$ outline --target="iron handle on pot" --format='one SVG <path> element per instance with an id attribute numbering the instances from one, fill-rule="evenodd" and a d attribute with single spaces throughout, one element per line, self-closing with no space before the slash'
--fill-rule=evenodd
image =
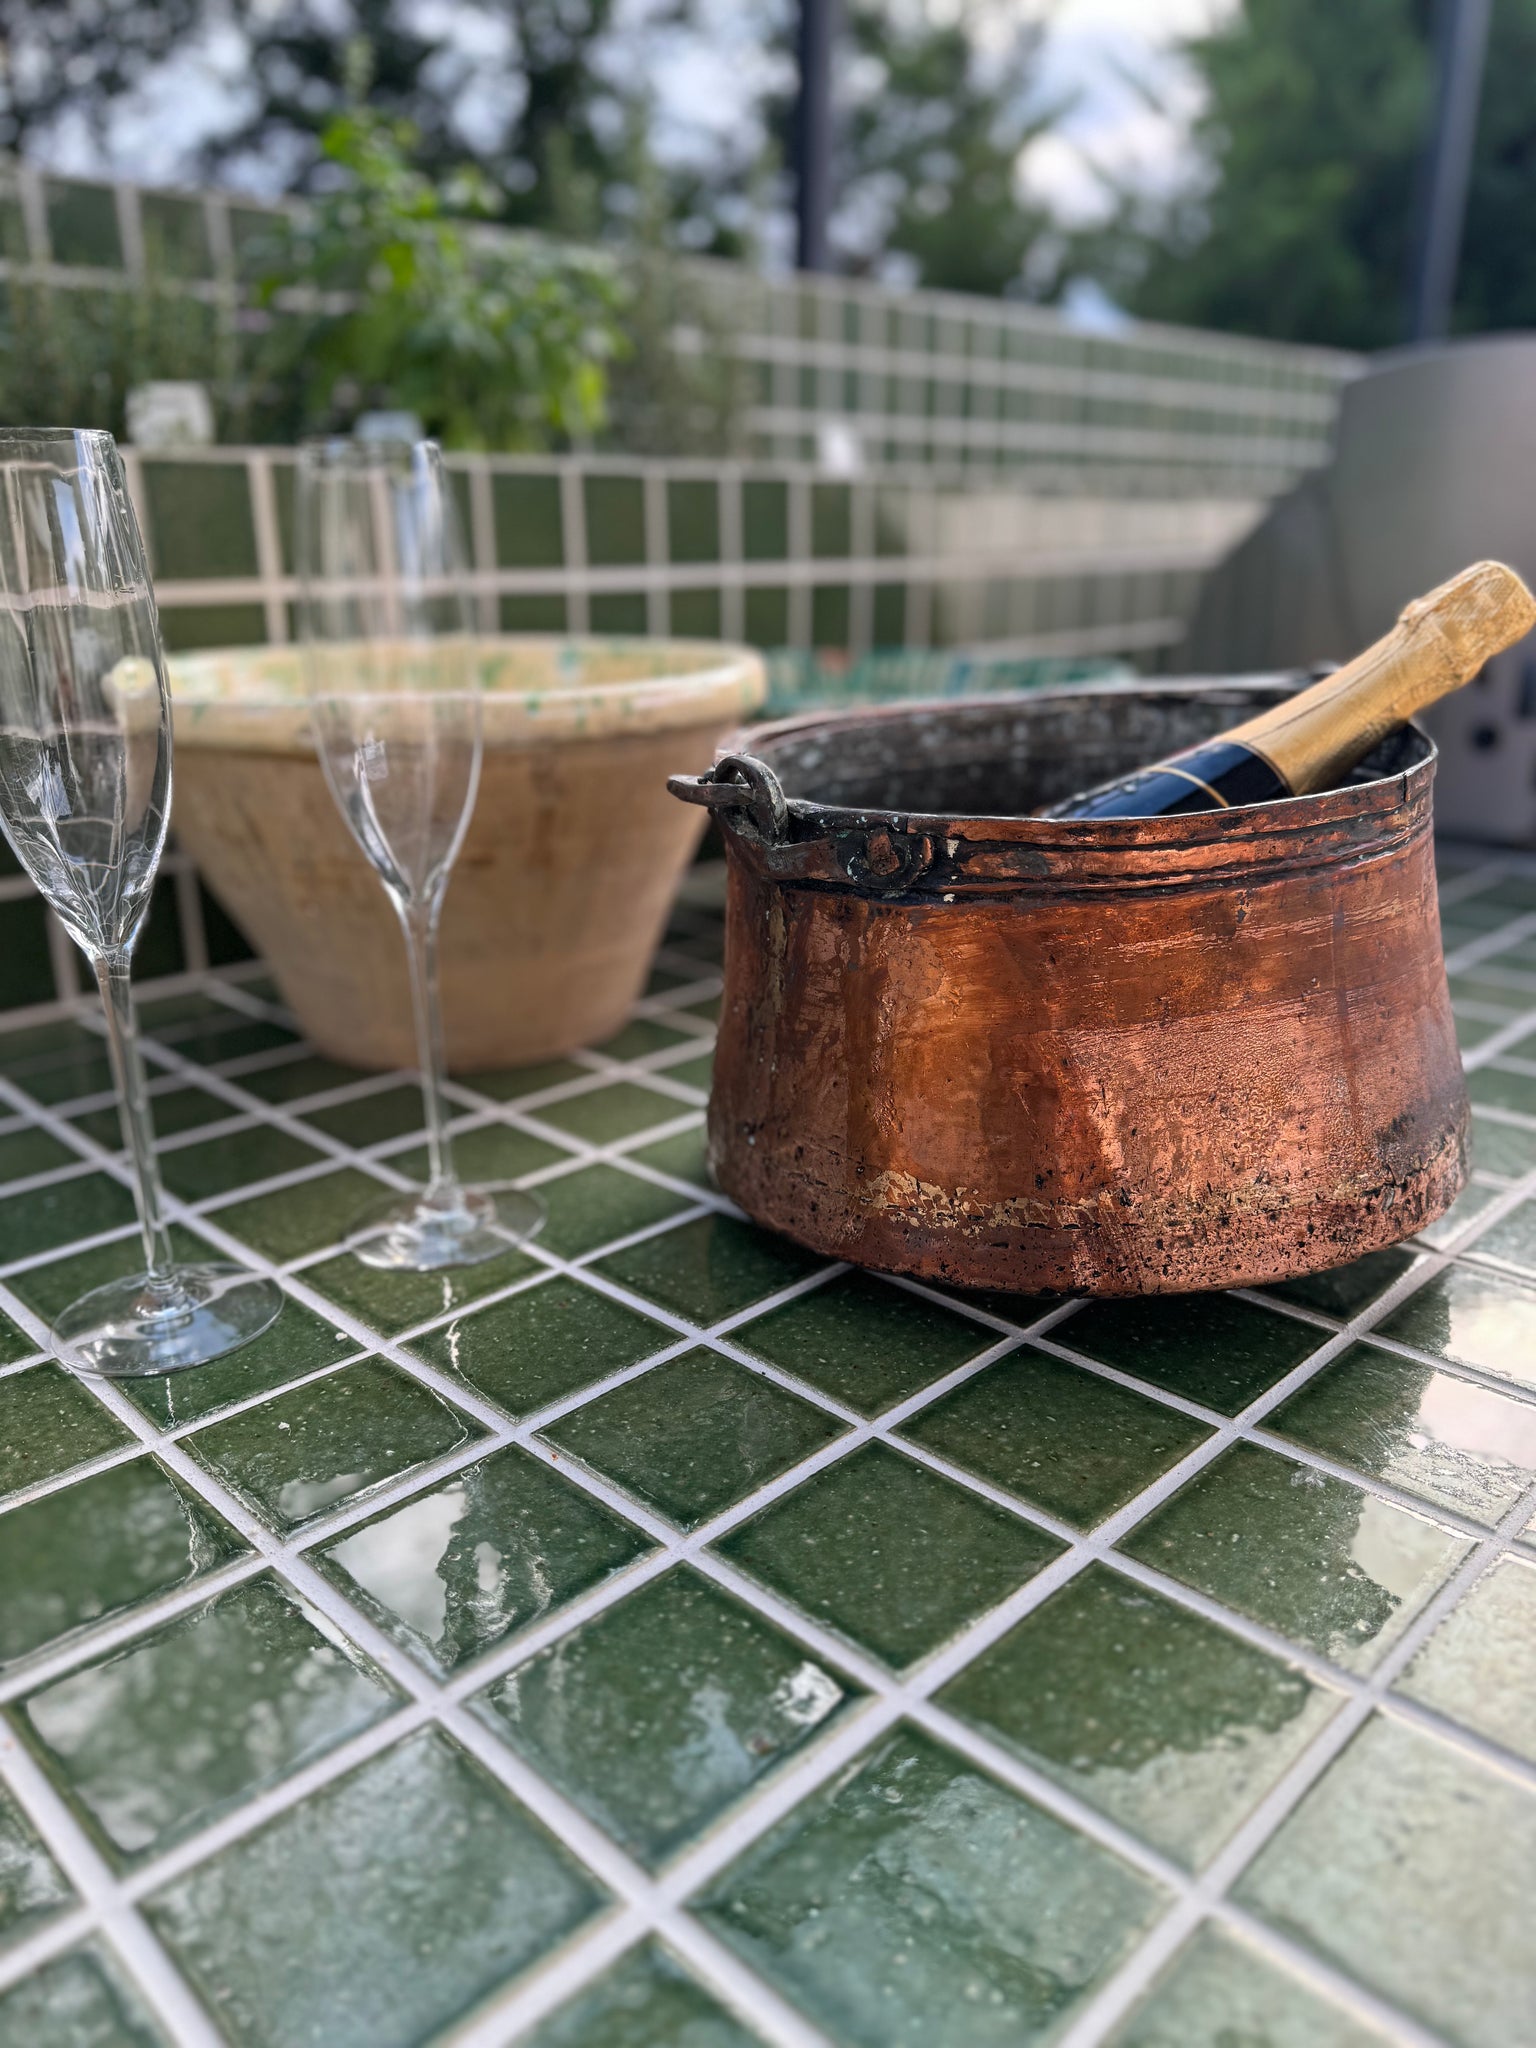
<path id="1" fill-rule="evenodd" d="M 675 775 L 668 778 L 667 788 L 675 797 L 717 811 L 743 811 L 765 843 L 778 844 L 786 838 L 788 829 L 788 806 L 781 783 L 770 766 L 753 756 L 729 754 L 699 776 Z"/>

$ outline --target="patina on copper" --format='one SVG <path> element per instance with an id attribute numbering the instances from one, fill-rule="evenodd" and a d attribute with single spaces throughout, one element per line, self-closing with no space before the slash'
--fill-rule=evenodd
<path id="1" fill-rule="evenodd" d="M 1117 1295 L 1249 1285 L 1334 1266 L 1411 1235 L 1446 1210 L 1464 1185 L 1467 1109 L 1439 938 L 1431 833 L 1432 743 L 1410 727 L 1389 736 L 1344 788 L 1269 805 L 1148 820 L 1045 820 L 1021 813 L 1207 737 L 1283 693 L 1280 684 L 1120 686 L 799 718 L 737 735 L 708 776 L 672 778 L 673 792 L 718 812 L 729 863 L 725 988 L 709 1117 L 710 1163 L 720 1186 L 754 1218 L 830 1256 L 965 1286 Z"/>

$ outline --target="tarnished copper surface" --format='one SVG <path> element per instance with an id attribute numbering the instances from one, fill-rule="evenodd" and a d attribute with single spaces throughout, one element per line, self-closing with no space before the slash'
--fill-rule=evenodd
<path id="1" fill-rule="evenodd" d="M 1122 1295 L 1251 1284 L 1332 1266 L 1412 1234 L 1446 1209 L 1465 1182 L 1466 1101 L 1441 957 L 1430 834 L 1433 746 L 1415 731 L 1389 739 L 1347 788 L 1263 807 L 1153 820 L 1058 821 L 1011 815 L 1213 733 L 1276 691 L 1177 684 L 805 718 L 740 734 L 727 748 L 768 764 L 789 801 L 759 787 L 750 809 L 721 808 L 729 865 L 725 992 L 709 1117 L 710 1158 L 720 1186 L 755 1218 L 831 1256 L 967 1286 Z M 727 790 L 691 785 L 693 799 L 734 805 Z"/>

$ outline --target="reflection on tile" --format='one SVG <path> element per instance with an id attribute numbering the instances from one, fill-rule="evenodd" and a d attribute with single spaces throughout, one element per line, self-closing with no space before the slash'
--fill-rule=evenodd
<path id="1" fill-rule="evenodd" d="M 28 1697 L 17 1711 L 52 1773 L 86 1812 L 118 1862 L 165 1847 L 369 1726 L 397 1704 L 384 1682 L 277 1582 L 264 1577 L 243 1585 L 99 1662 L 72 1673 Z"/>
<path id="2" fill-rule="evenodd" d="M 442 1456 L 486 1432 L 432 1391 L 381 1360 L 366 1359 L 195 1432 L 184 1441 L 199 1462 L 243 1497 L 265 1519 L 281 1529 L 295 1528 L 372 1489 L 416 1465 Z"/>
<path id="3" fill-rule="evenodd" d="M 783 1238 L 721 1214 L 702 1218 L 598 1260 L 596 1269 L 677 1315 L 708 1326 L 801 1279 L 825 1262 Z"/>
<path id="4" fill-rule="evenodd" d="M 592 1587 L 645 1551 L 650 1543 L 639 1531 L 519 1448 L 508 1447 L 351 1531 L 316 1559 L 331 1579 L 390 1635 L 442 1674 Z"/>
<path id="5" fill-rule="evenodd" d="M 9 1275 L 5 1284 L 23 1303 L 51 1324 L 58 1313 L 81 1295 L 113 1279 L 142 1270 L 143 1260 L 141 1242 L 136 1232 L 84 1252 L 71 1254 Z M 205 1240 L 177 1225 L 169 1233 L 176 1258 L 194 1260 L 220 1256 Z"/>
<path id="6" fill-rule="evenodd" d="M 1500 1196 L 1501 1191 L 1477 1182 L 1467 1186 L 1446 1212 L 1418 1233 L 1417 1241 L 1436 1249 L 1443 1249 L 1463 1233 L 1478 1215 Z"/>
<path id="7" fill-rule="evenodd" d="M 1508 1556 L 1486 1573 L 1437 1629 L 1397 1683 L 1397 1688 L 1536 1764 L 1536 1565 Z"/>
<path id="8" fill-rule="evenodd" d="M 1116 1858 L 920 1734 L 904 1727 L 885 1738 L 831 1786 L 812 1795 L 717 1879 L 702 1903 L 703 1918 L 837 2042 L 864 2048 L 1023 2048 L 1056 2036 L 1122 1957 L 1161 1904 L 1157 1890 Z"/>
<path id="9" fill-rule="evenodd" d="M 0 1663 L 20 1657 L 158 1593 L 177 1588 L 236 1556 L 243 1547 L 234 1533 L 152 1460 L 140 1457 L 0 1514 Z"/>
<path id="10" fill-rule="evenodd" d="M 756 2048 L 762 2037 L 748 2031 L 658 1944 L 650 1943 L 624 1957 L 526 2038 L 526 2048 Z"/>
<path id="11" fill-rule="evenodd" d="M 1351 1320 L 1413 1266 L 1416 1254 L 1405 1247 L 1396 1246 L 1370 1253 L 1348 1265 L 1267 1286 L 1265 1292 L 1276 1297 L 1318 1311 L 1342 1321 Z"/>
<path id="12" fill-rule="evenodd" d="M 441 2030 L 587 1919 L 601 1901 L 595 1883 L 489 1775 L 437 1732 L 423 1732 L 369 1761 L 169 1885 L 148 1902 L 151 1921 L 233 2043 L 251 2048 L 411 2048 Z"/>
<path id="13" fill-rule="evenodd" d="M 144 1413 L 164 1428 L 190 1422 L 348 1357 L 361 1348 L 358 1342 L 292 1299 L 285 1299 L 277 1321 L 261 1336 L 227 1356 L 190 1371 L 159 1378 L 124 1382 L 123 1392 Z"/>
<path id="14" fill-rule="evenodd" d="M 1194 1867 L 1208 1860 L 1332 1713 L 1339 1701 L 1293 1668 L 1174 1603 L 1095 1562 L 1032 1612 L 941 1691 L 938 1699 L 1018 1755 L 1173 1857 Z"/>
<path id="15" fill-rule="evenodd" d="M 479 1709 L 515 1749 L 625 1847 L 652 1867 L 669 1857 L 831 1718 L 854 1690 L 741 1604 L 684 1566 L 645 1586 L 518 1667 L 485 1695 Z"/>
<path id="16" fill-rule="evenodd" d="M 734 1331 L 732 1340 L 865 1415 L 874 1415 L 998 1344 L 999 1333 L 871 1274 L 850 1270 Z"/>
<path id="17" fill-rule="evenodd" d="M 130 1433 L 79 1380 L 53 1363 L 44 1363 L 0 1380 L 0 1497 L 27 1488 L 132 1441 Z"/>
<path id="18" fill-rule="evenodd" d="M 832 1465 L 722 1538 L 716 1546 L 723 1554 L 874 1655 L 899 1668 L 925 1655 L 1014 1591 L 1062 1551 L 1061 1544 L 1010 1513 L 877 1442 Z"/>
<path id="19" fill-rule="evenodd" d="M 1378 1333 L 1437 1356 L 1536 1387 L 1536 1293 L 1515 1281 L 1469 1265 L 1452 1264 L 1414 1293 L 1378 1326 Z"/>
<path id="20" fill-rule="evenodd" d="M 1464 1556 L 1468 1544 L 1431 1523 L 1346 1483 L 1256 1446 L 1239 1442 L 1139 1524 L 1121 1544 L 1131 1554 L 1354 1671 L 1370 1670 Z"/>
<path id="21" fill-rule="evenodd" d="M 1123 1505 L 1210 1435 L 1209 1426 L 1026 1345 L 969 1379 L 904 1425 L 899 1432 L 951 1461 L 1075 1524 L 1089 1527 Z"/>
<path id="22" fill-rule="evenodd" d="M 665 1362 L 548 1425 L 541 1434 L 560 1449 L 579 1458 L 686 1528 L 700 1523 L 845 1431 L 846 1425 L 748 1369 L 699 1348 Z"/>
<path id="23" fill-rule="evenodd" d="M 348 1252 L 302 1270 L 303 1283 L 318 1290 L 344 1312 L 386 1336 L 449 1313 L 471 1301 L 502 1289 L 538 1270 L 537 1262 L 523 1251 L 513 1250 L 475 1266 L 428 1273 L 393 1272 L 368 1268 Z"/>
<path id="24" fill-rule="evenodd" d="M 596 1380 L 635 1363 L 675 1341 L 674 1333 L 608 1296 L 565 1277 L 556 1277 L 481 1310 L 468 1312 L 409 1344 L 409 1352 L 447 1371 L 455 1372 L 514 1416 L 526 1415 Z"/>
<path id="25" fill-rule="evenodd" d="M 1366 1343 L 1358 1343 L 1333 1361 L 1266 1419 L 1266 1427 L 1404 1490 L 1490 1524 L 1498 1522 L 1536 1477 L 1536 1407 Z"/>
<path id="26" fill-rule="evenodd" d="M 1536 1201 L 1525 1201 L 1516 1206 L 1479 1236 L 1469 1251 L 1478 1258 L 1488 1257 L 1518 1268 L 1524 1273 L 1536 1276 Z M 1477 1189 L 1488 1199 L 1493 1199 L 1490 1191 Z"/>
<path id="27" fill-rule="evenodd" d="M 1208 1923 L 1181 1950 L 1128 2018 L 1110 2037 L 1111 2048 L 1386 2048 L 1388 2037 L 1360 2025 L 1352 2016 L 1327 2003 L 1307 1985 Z"/>
<path id="28" fill-rule="evenodd" d="M 1238 1883 L 1238 1896 L 1274 1924 L 1465 2048 L 1504 2048 L 1529 2038 L 1536 1997 L 1536 1954 L 1529 1937 L 1531 1874 L 1536 1867 L 1536 1793 L 1412 1729 L 1376 1718 L 1358 1734 Z"/>
<path id="29" fill-rule="evenodd" d="M 0 1952 L 15 1941 L 29 1935 L 74 1898 L 72 1889 L 17 1804 L 0 1788 Z"/>
<path id="30" fill-rule="evenodd" d="M 1227 1415 L 1236 1414 L 1326 1340 L 1318 1327 L 1226 1294 L 1093 1301 L 1052 1334 L 1067 1347 Z"/>
<path id="31" fill-rule="evenodd" d="M 93 1946 L 85 1946 L 45 1965 L 0 1996 L 0 2040 L 26 2048 L 169 2048 L 168 2039 L 148 2016 L 137 1993 L 128 1988 L 118 1967 Z"/>

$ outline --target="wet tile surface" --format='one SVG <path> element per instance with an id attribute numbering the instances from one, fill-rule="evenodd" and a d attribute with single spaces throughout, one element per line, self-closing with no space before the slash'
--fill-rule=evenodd
<path id="1" fill-rule="evenodd" d="M 149 1920 L 239 2048 L 295 2048 L 322 2040 L 328 2048 L 408 2048 L 441 2029 L 548 1950 L 594 1911 L 601 1898 L 595 1882 L 474 1762 L 438 1733 L 422 1732 L 360 1767 L 150 1898 Z"/>
<path id="2" fill-rule="evenodd" d="M 435 1277 L 369 1273 L 337 1243 L 385 1173 L 421 1173 L 420 1095 L 411 1075 L 368 1076 L 291 1044 L 211 975 L 143 991 L 159 1039 L 231 1075 L 238 1101 L 169 1078 L 155 1082 L 167 1171 L 217 1227 L 287 1269 L 282 1317 L 256 1344 L 196 1371 L 106 1390 L 38 1357 L 34 1328 L 139 1257 L 121 1186 L 26 1115 L 0 1115 L 0 2042 L 31 2048 L 181 2048 L 194 2007 L 229 2048 L 415 2048 L 462 2036 L 559 2048 L 734 2048 L 786 2036 L 785 2005 L 838 2048 L 1029 2048 L 1075 2030 L 1123 1962 L 1134 1970 L 1081 2038 L 1092 2048 L 1363 2048 L 1423 2030 L 1456 2048 L 1518 2043 L 1536 1997 L 1528 1918 L 1536 1628 L 1536 1117 L 1485 1105 L 1472 1123 L 1479 1182 L 1434 1242 L 1236 1296 L 1094 1306 L 909 1285 L 833 1267 L 730 1214 L 709 1184 L 702 1117 L 663 1085 L 705 1081 L 720 929 L 694 871 L 642 1011 L 600 1052 L 453 1083 L 466 1174 L 539 1180 L 551 1220 L 534 1248 Z M 0 1016 L 0 1071 L 114 1153 L 120 1141 L 98 1034 L 69 1020 L 7 1031 Z M 1536 965 L 1499 954 L 1457 999 L 1536 1040 Z M 1479 934 L 1536 905 L 1536 882 L 1477 856 L 1463 928 Z M 80 1871 L 90 1854 L 134 1892 L 161 1948 L 146 1970 Z M 1162 1877 L 1182 1868 L 1211 1886 L 1211 1916 L 1165 1940 Z M 1372 1674 L 1385 1682 L 1383 1718 L 1344 1740 L 1342 1688 Z M 1473 1092 L 1536 1103 L 1517 1067 L 1475 1051 Z M 615 1858 L 671 1887 L 612 1918 Z M 207 1237 L 177 1226 L 178 1255 L 207 1255 Z M 1220 1923 L 1229 1883 L 1250 1920 Z"/>
<path id="3" fill-rule="evenodd" d="M 1372 1668 L 1465 1555 L 1465 1540 L 1374 1495 L 1255 1445 L 1237 1444 L 1148 1517 L 1121 1545 L 1131 1555 L 1354 1671 Z"/>
<path id="4" fill-rule="evenodd" d="M 870 2048 L 1014 2048 L 1054 2034 L 1125 1952 L 1156 1907 L 1154 1888 L 1111 1855 L 918 1733 L 903 1729 L 874 1747 L 829 1793 L 818 1794 L 726 1871 L 707 1894 L 703 1910 L 714 1929 L 836 2040 Z"/>
<path id="5" fill-rule="evenodd" d="M 513 1747 L 642 1861 L 653 1865 L 665 1860 L 829 1721 L 855 1689 L 746 1607 L 685 1568 L 654 1582 L 513 1671 L 486 1694 L 483 1710 L 505 1730 Z"/>
<path id="6" fill-rule="evenodd" d="M 323 1550 L 319 1562 L 333 1582 L 390 1635 L 432 1669 L 444 1674 L 592 1588 L 649 1550 L 650 1542 L 640 1531 L 520 1448 L 508 1447 L 357 1527 Z"/>
<path id="7" fill-rule="evenodd" d="M 1240 1881 L 1238 1896 L 1275 1925 L 1465 2048 L 1505 2048 L 1531 2031 L 1530 1952 L 1526 1911 L 1536 1852 L 1536 1793 L 1414 1730 L 1376 1718 L 1350 1744 Z M 1448 1867 L 1461 1873 L 1454 1890 L 1444 1883 Z"/>

